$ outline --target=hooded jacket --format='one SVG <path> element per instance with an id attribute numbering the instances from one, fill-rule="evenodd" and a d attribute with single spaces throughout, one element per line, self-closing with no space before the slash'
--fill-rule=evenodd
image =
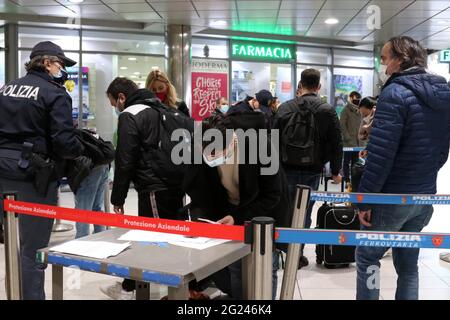
<path id="1" fill-rule="evenodd" d="M 115 160 L 115 170 L 113 188 L 111 196 L 111 203 L 114 205 L 123 205 L 127 195 L 130 183 L 132 181 L 138 193 L 166 190 L 167 188 L 154 169 L 149 161 L 144 160 L 142 153 L 144 149 L 157 148 L 159 129 L 159 115 L 157 111 L 144 105 L 144 100 L 155 98 L 154 94 L 148 90 L 144 89 L 139 89 L 133 94 L 127 97 L 124 111 L 120 114 L 118 122 L 118 136 Z"/>
<path id="2" fill-rule="evenodd" d="M 353 104 L 348 103 L 343 110 L 340 116 L 340 122 L 343 138 L 343 147 L 358 147 L 359 145 L 358 134 L 361 123 L 361 115 L 359 114 L 357 106 Z"/>
<path id="3" fill-rule="evenodd" d="M 444 77 L 428 74 L 423 68 L 415 68 L 408 71 L 393 75 L 383 88 L 378 101 L 369 143 L 367 147 L 368 152 L 367 165 L 360 183 L 359 192 L 374 193 L 398 193 L 431 194 L 436 193 L 436 180 L 439 169 L 444 165 L 447 160 L 449 152 L 450 128 L 450 89 Z M 362 210 L 368 206 L 360 206 Z"/>
<path id="4" fill-rule="evenodd" d="M 258 160 L 256 164 L 248 163 L 239 165 L 239 194 L 240 202 L 238 206 L 230 206 L 227 192 L 221 182 L 217 167 L 209 167 L 206 163 L 190 165 L 184 178 L 183 189 L 191 198 L 190 210 L 192 217 L 205 217 L 211 220 L 218 220 L 228 215 L 233 216 L 236 225 L 241 225 L 257 216 L 266 216 L 275 218 L 277 226 L 289 226 L 292 218 L 292 212 L 288 198 L 287 181 L 281 167 L 275 175 L 261 175 L 261 168 L 265 166 Z M 262 113 L 248 112 L 228 115 L 234 129 L 265 129 L 265 122 Z M 238 144 L 239 153 L 244 146 Z M 248 155 L 248 142 L 245 147 Z"/>

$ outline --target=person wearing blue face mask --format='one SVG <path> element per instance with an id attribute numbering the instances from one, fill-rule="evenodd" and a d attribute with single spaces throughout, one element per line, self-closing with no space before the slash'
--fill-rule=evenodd
<path id="1" fill-rule="evenodd" d="M 216 100 L 216 109 L 210 114 L 213 116 L 219 114 L 226 114 L 228 111 L 230 107 L 229 108 L 229 103 L 226 97 L 220 97 L 220 98 Z"/>
<path id="2" fill-rule="evenodd" d="M 29 62 L 25 63 L 26 76 L 12 81 L 0 89 L 0 193 L 9 190 L 16 190 L 21 201 L 57 206 L 58 180 L 63 176 L 65 161 L 76 159 L 84 153 L 84 147 L 76 138 L 72 120 L 72 101 L 63 84 L 66 76 L 65 67 L 74 66 L 76 62 L 67 57 L 59 46 L 46 40 L 37 44 L 32 50 Z M 53 219 L 20 215 L 19 219 L 20 239 L 20 255 L 22 279 L 22 292 L 24 300 L 45 300 L 44 286 L 46 265 L 36 261 L 36 251 L 48 246 L 53 224 Z M 44 183 L 37 178 L 38 173 L 44 173 L 42 162 L 47 163 Z M 22 161 L 29 152 L 33 153 L 33 159 L 40 159 L 40 164 L 36 161 Z"/>
<path id="3" fill-rule="evenodd" d="M 155 93 L 147 89 L 139 89 L 138 85 L 128 78 L 116 77 L 107 88 L 106 94 L 112 107 L 120 114 L 118 118 L 117 145 L 116 149 L 113 187 L 111 194 L 111 203 L 116 214 L 124 214 L 124 208 L 127 198 L 129 189 L 132 182 L 138 194 L 138 216 L 168 219 L 185 219 L 177 213 L 183 206 L 183 193 L 180 186 L 182 182 L 182 175 L 176 175 L 172 166 L 162 164 L 156 160 L 155 150 L 161 150 L 162 131 L 160 130 L 162 110 L 175 110 L 173 117 L 182 115 L 182 111 L 173 107 L 163 105 Z M 130 300 L 135 298 L 136 281 L 125 279 L 124 281 L 100 287 L 101 291 L 106 295 L 115 300 Z M 190 121 L 188 117 L 181 116 L 188 121 Z"/>

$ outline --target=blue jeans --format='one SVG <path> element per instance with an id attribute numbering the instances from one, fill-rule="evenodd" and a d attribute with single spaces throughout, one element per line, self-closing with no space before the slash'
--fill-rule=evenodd
<path id="1" fill-rule="evenodd" d="M 368 228 L 362 226 L 362 230 L 384 231 L 397 232 L 420 232 L 430 221 L 433 211 L 433 207 L 429 205 L 372 205 L 371 222 L 372 226 Z M 375 247 L 359 246 L 356 250 L 357 278 L 357 300 L 375 300 L 379 299 L 379 276 L 380 260 L 388 249 L 383 247 Z M 396 300 L 418 300 L 418 289 L 419 285 L 418 268 L 418 262 L 419 248 L 393 248 L 393 261 L 398 277 L 397 281 Z"/>
<path id="2" fill-rule="evenodd" d="M 109 165 L 103 165 L 93 168 L 88 177 L 83 180 L 75 196 L 75 208 L 78 209 L 94 211 L 104 211 L 104 197 L 105 189 L 107 186 L 109 167 Z M 89 235 L 89 229 L 90 225 L 88 224 L 77 222 L 76 225 L 76 238 L 80 238 Z M 105 230 L 105 226 L 94 225 L 94 234 Z"/>
<path id="3" fill-rule="evenodd" d="M 298 170 L 289 169 L 285 169 L 286 177 L 287 177 L 289 194 L 290 200 L 292 204 L 292 208 L 296 207 L 295 206 L 296 187 L 298 184 L 307 186 L 311 187 L 314 191 L 318 190 L 320 182 L 321 173 L 316 173 Z M 311 213 L 314 205 L 315 201 L 310 201 L 307 211 L 305 222 L 305 228 L 310 228 L 312 223 Z"/>
<path id="4" fill-rule="evenodd" d="M 344 152 L 343 161 L 343 177 L 346 181 L 350 181 L 351 175 L 351 169 L 354 164 L 358 161 L 359 157 L 359 152 Z"/>

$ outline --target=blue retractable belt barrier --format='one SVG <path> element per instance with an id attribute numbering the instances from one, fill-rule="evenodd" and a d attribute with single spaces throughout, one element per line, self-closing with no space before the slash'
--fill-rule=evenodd
<path id="1" fill-rule="evenodd" d="M 315 191 L 311 193 L 311 201 L 340 202 L 349 202 L 357 204 L 359 203 L 372 204 L 383 204 L 416 205 L 430 205 L 434 204 L 445 205 L 450 205 L 450 195 L 405 194 L 378 194 L 356 193 L 328 192 Z"/>
<path id="2" fill-rule="evenodd" d="M 358 246 L 382 247 L 405 248 L 421 248 L 450 249 L 450 234 L 413 233 L 391 232 L 362 231 L 334 230 L 287 229 L 283 228 L 277 228 L 276 232 L 278 236 L 276 242 L 281 243 L 297 243 L 316 244 L 335 245 Z"/>

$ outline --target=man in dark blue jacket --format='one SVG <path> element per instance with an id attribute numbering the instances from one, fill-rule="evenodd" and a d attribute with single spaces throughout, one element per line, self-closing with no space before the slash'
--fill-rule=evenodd
<path id="1" fill-rule="evenodd" d="M 367 165 L 359 187 L 359 192 L 370 193 L 421 194 L 435 194 L 437 174 L 448 158 L 450 134 L 450 90 L 444 78 L 426 72 L 427 53 L 418 42 L 408 37 L 396 37 L 388 41 L 384 46 L 381 53 L 381 61 L 382 65 L 380 77 L 385 83 L 378 101 L 371 137 L 367 148 L 368 152 Z M 433 210 L 431 205 L 360 205 L 359 217 L 363 229 L 368 230 L 419 232 L 426 226 L 431 218 Z M 394 266 L 398 275 L 396 299 L 418 299 L 418 262 L 419 248 L 414 241 L 392 242 Z M 357 273 L 357 299 L 379 299 L 379 261 L 388 248 L 378 247 L 359 246 L 356 251 Z"/>
<path id="2" fill-rule="evenodd" d="M 84 148 L 76 138 L 72 121 L 72 101 L 63 84 L 67 78 L 66 66 L 74 66 L 76 62 L 66 57 L 60 47 L 48 41 L 37 44 L 32 50 L 29 61 L 25 66 L 28 74 L 24 77 L 13 81 L 0 88 L 0 192 L 13 190 L 18 192 L 18 197 L 22 201 L 51 205 L 57 205 L 57 180 L 63 171 L 54 169 L 52 162 L 63 163 L 57 160 L 74 159 L 82 155 Z M 48 246 L 53 224 L 53 219 L 22 215 L 19 219 L 20 234 L 22 287 L 23 299 L 44 300 L 44 273 L 46 265 L 36 261 L 36 250 Z M 41 184 L 38 177 L 44 176 L 45 182 Z M 38 158 L 43 168 L 37 169 Z"/>

